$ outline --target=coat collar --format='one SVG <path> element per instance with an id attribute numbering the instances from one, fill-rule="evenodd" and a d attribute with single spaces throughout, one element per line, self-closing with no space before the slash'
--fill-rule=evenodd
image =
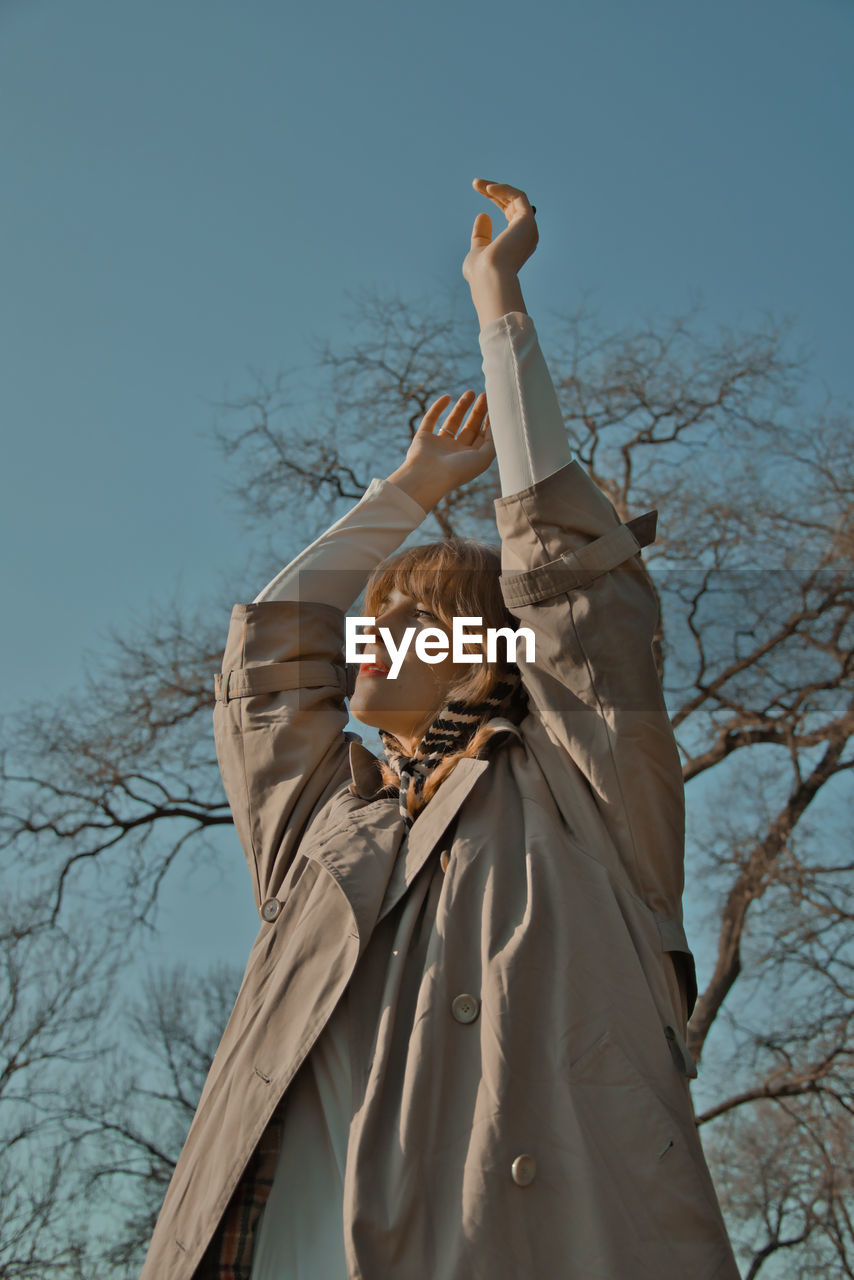
<path id="1" fill-rule="evenodd" d="M 490 763 L 488 758 L 467 757 L 462 759 L 442 785 L 435 798 L 420 812 L 407 835 L 405 856 L 395 861 L 377 919 L 381 920 L 402 897 L 424 864 L 470 792 Z M 349 748 L 353 793 L 364 799 L 371 799 L 383 787 L 378 758 L 360 742 L 351 740 Z M 513 733 L 522 741 L 522 732 L 514 722 L 504 717 L 495 717 L 485 723 L 495 732 Z M 368 931 L 356 912 L 360 935 L 367 936 L 376 921 L 372 920 Z"/>
<path id="2" fill-rule="evenodd" d="M 349 747 L 349 759 L 352 782 L 351 789 L 353 793 L 363 799 L 371 799 L 382 789 L 383 785 L 378 757 L 366 747 L 361 741 L 351 740 Z M 522 735 L 518 726 L 506 717 L 494 717 L 485 723 L 494 732 L 513 732 L 521 741 Z"/>

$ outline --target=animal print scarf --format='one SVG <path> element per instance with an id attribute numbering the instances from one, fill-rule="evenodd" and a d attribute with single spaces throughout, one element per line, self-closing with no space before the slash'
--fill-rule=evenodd
<path id="1" fill-rule="evenodd" d="M 380 728 L 379 735 L 385 750 L 386 761 L 399 777 L 399 800 L 400 810 L 408 829 L 415 822 L 408 803 L 411 794 L 417 815 L 424 806 L 422 798 L 425 782 L 444 757 L 464 749 L 482 723 L 494 716 L 502 705 L 510 703 L 511 695 L 520 691 L 521 679 L 517 668 L 512 668 L 495 687 L 491 695 L 479 703 L 473 704 L 450 699 L 438 712 L 419 742 L 413 755 L 409 757 L 402 751 L 396 737 Z"/>

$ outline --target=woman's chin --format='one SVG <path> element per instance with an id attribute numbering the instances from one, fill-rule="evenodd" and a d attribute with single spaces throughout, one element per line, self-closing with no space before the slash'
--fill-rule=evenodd
<path id="1" fill-rule="evenodd" d="M 364 703 L 354 695 L 349 701 L 349 711 L 351 716 L 361 723 L 369 727 L 376 727 L 374 724 L 374 719 L 368 706 L 364 705 Z"/>
<path id="2" fill-rule="evenodd" d="M 376 728 L 387 728 L 388 716 L 383 714 L 382 709 L 376 706 L 372 706 L 370 696 L 361 696 L 357 690 L 349 700 L 349 712 L 352 717 L 367 727 Z"/>

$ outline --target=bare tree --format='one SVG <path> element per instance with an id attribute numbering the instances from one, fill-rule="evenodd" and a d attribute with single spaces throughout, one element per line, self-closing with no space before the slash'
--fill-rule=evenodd
<path id="1" fill-rule="evenodd" d="M 851 657 L 854 482 L 850 447 L 851 415 L 817 394 L 785 328 L 773 325 L 743 333 L 709 329 L 697 310 L 667 322 L 605 335 L 583 307 L 543 337 L 575 455 L 626 518 L 657 506 L 660 537 L 646 558 L 662 606 L 658 651 L 668 704 L 682 751 L 689 806 L 687 906 L 700 959 L 701 989 L 689 1030 L 691 1050 L 703 1067 L 695 1090 L 699 1124 L 718 1175 L 747 1275 L 773 1275 L 778 1265 L 826 1268 L 810 1275 L 849 1275 L 850 1151 L 843 1138 L 852 1107 L 852 852 L 845 807 L 850 798 L 854 704 Z M 230 600 L 187 614 L 177 606 L 116 644 L 115 661 L 59 719 L 53 709 L 34 717 L 11 738 L 2 831 L 7 849 L 40 871 L 46 919 L 61 927 L 72 901 L 96 901 L 119 888 L 127 922 L 150 920 L 164 874 L 203 847 L 207 832 L 230 821 L 215 766 L 209 723 L 213 671 L 218 667 Z M 391 451 L 399 461 L 427 406 L 443 391 L 480 385 L 475 325 L 453 305 L 434 310 L 368 295 L 356 306 L 349 349 L 319 351 L 320 389 L 300 402 L 288 375 L 265 379 L 226 409 L 218 430 L 253 528 L 270 540 L 243 598 L 358 498 Z M 498 492 L 494 471 L 442 501 L 418 536 L 465 534 L 495 539 L 492 500 Z M 161 1143 L 153 1098 L 133 1134 L 115 1135 L 125 1154 L 104 1159 L 110 1177 L 136 1175 L 123 1161 L 152 1142 L 151 1169 L 167 1166 L 179 1129 Z M 181 1125 L 190 1118 L 178 1095 L 176 1075 L 168 1093 Z M 799 1142 L 810 1157 L 793 1163 L 791 1152 Z"/>
<path id="2" fill-rule="evenodd" d="M 707 1145 L 717 1171 L 717 1185 L 732 1233 L 745 1260 L 744 1280 L 753 1280 L 757 1276 L 801 1276 L 824 1280 L 854 1274 L 854 1236 L 849 1209 L 852 1193 L 851 1129 L 819 1096 L 793 1104 L 787 1101 L 759 1100 L 734 1120 L 732 1113 L 716 1130 Z"/>
<path id="3" fill-rule="evenodd" d="M 0 1167 L 0 1277 L 4 1280 L 46 1280 L 52 1276 L 93 1280 L 82 1268 L 86 1254 L 86 1235 L 71 1208 L 79 1193 L 79 1180 L 69 1160 L 62 1124 L 70 1102 L 70 1083 L 74 1070 L 98 1057 L 95 1044 L 107 1004 L 111 948 L 100 939 L 75 937 L 60 929 L 39 926 L 39 899 L 12 892 L 6 875 L 0 900 Z"/>
<path id="4" fill-rule="evenodd" d="M 107 1275 L 123 1279 L 140 1271 L 165 1191 L 193 1117 L 211 1061 L 236 997 L 241 975 L 234 967 L 219 963 L 202 974 L 164 965 L 147 975 L 140 995 L 115 1023 L 113 1043 L 102 1056 L 99 1069 L 77 1082 L 74 1097 L 66 1109 L 66 1129 L 84 1172 L 87 1200 L 95 1207 L 106 1202 L 112 1207 L 112 1233 L 90 1245 L 90 1253 Z"/>
<path id="5" fill-rule="evenodd" d="M 200 619 L 177 604 L 124 636 L 115 636 L 113 654 L 85 680 L 82 692 L 61 705 L 31 706 L 19 725 L 7 729 L 2 764 L 3 807 L 0 811 L 0 843 L 21 864 L 38 873 L 42 887 L 40 920 L 55 924 L 63 920 L 63 902 L 72 881 L 74 901 L 108 909 L 108 916 L 118 928 L 118 914 L 147 923 L 164 876 L 189 845 L 203 843 L 205 833 L 232 821 L 219 781 L 210 727 L 212 680 L 221 658 L 221 629 L 227 610 Z"/>

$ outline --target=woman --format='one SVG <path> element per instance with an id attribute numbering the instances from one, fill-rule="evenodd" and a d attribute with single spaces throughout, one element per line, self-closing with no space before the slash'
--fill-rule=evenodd
<path id="1" fill-rule="evenodd" d="M 658 609 L 638 553 L 654 536 L 654 513 L 624 524 L 569 454 L 557 401 L 519 285 L 518 271 L 537 246 L 535 210 L 517 188 L 476 179 L 475 188 L 503 211 L 508 225 L 493 241 L 490 217 L 478 214 L 463 269 L 479 320 L 486 394 L 461 396 L 437 431 L 447 395 L 428 410 L 403 462 L 247 605 L 235 605 L 213 712 L 219 763 L 253 881 L 262 926 L 155 1229 L 142 1280 L 471 1280 L 653 1280 L 737 1280 L 738 1274 L 694 1124 L 687 1078 L 695 1072 L 683 1039 L 697 987 L 682 926 L 683 796 L 679 762 L 651 651 Z M 485 471 L 497 454 L 502 489 L 495 506 L 501 551 L 460 538 L 391 554 L 445 494 Z M 395 681 L 383 673 L 408 627 L 449 634 L 455 617 L 481 617 L 484 626 L 528 627 L 536 645 L 486 661 L 423 661 L 411 643 Z M 356 672 L 344 662 L 345 615 L 367 582 L 365 614 L 376 619 L 368 660 Z M 346 726 L 345 694 L 356 719 L 379 728 L 385 756 L 379 761 Z"/>

